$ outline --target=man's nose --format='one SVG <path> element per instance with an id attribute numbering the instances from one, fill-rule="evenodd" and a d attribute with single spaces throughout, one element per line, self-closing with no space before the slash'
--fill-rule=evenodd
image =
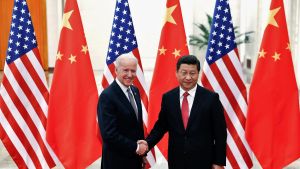
<path id="1" fill-rule="evenodd" d="M 132 71 L 128 71 L 128 76 L 131 77 L 133 76 L 133 72 Z"/>
<path id="2" fill-rule="evenodd" d="M 189 74 L 187 74 L 185 78 L 188 80 L 192 79 L 191 78 L 191 75 Z"/>

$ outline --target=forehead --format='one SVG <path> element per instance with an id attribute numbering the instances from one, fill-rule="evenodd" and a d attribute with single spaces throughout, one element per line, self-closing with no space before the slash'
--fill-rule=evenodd
<path id="1" fill-rule="evenodd" d="M 191 64 L 181 64 L 179 68 L 179 71 L 197 71 L 197 65 Z"/>
<path id="2" fill-rule="evenodd" d="M 120 66 L 124 67 L 131 66 L 136 66 L 137 64 L 135 60 L 133 59 L 121 59 L 119 63 L 120 65 Z"/>

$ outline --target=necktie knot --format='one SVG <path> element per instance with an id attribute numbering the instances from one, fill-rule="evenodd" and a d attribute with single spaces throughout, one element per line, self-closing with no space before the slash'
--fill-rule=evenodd
<path id="1" fill-rule="evenodd" d="M 187 92 L 186 92 L 182 95 L 185 97 L 186 97 L 190 94 Z"/>

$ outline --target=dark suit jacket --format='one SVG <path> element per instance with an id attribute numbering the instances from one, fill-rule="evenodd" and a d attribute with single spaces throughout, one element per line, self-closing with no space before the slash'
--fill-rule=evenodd
<path id="1" fill-rule="evenodd" d="M 142 110 L 139 92 L 137 88 L 131 85 L 131 87 L 138 109 L 138 121 L 134 111 L 128 99 L 123 92 L 115 80 L 109 87 L 102 92 L 99 98 L 98 107 L 98 120 L 102 137 L 103 143 L 103 147 L 101 167 L 103 169 L 140 169 L 142 164 L 142 158 L 136 154 L 137 144 L 137 140 L 144 139 L 143 125 L 142 118 Z"/>
<path id="2" fill-rule="evenodd" d="M 167 132 L 169 132 L 168 161 L 169 169 L 211 169 L 212 164 L 225 165 L 226 163 L 226 137 L 227 139 L 226 125 L 224 115 L 223 108 L 219 100 L 218 94 L 212 92 L 198 85 L 187 125 L 187 129 L 185 129 L 183 124 L 180 105 L 179 87 L 176 88 L 164 94 L 162 100 L 159 118 L 146 140 L 151 149 L 163 136 Z"/>

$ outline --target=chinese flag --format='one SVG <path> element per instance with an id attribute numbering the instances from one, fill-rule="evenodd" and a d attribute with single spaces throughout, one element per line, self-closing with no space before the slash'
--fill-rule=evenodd
<path id="1" fill-rule="evenodd" d="M 100 157 L 102 151 L 100 139 L 99 130 L 96 119 L 96 111 L 98 96 L 96 85 L 86 42 L 80 14 L 76 0 L 67 0 L 65 6 L 59 44 L 56 58 L 56 62 L 51 89 L 50 89 L 48 118 L 46 139 L 66 169 L 81 169 L 85 168 Z"/>
<path id="2" fill-rule="evenodd" d="M 178 84 L 175 74 L 176 72 L 176 65 L 177 61 L 181 56 L 189 54 L 186 40 L 186 36 L 182 17 L 180 4 L 179 0 L 168 0 L 166 5 L 167 9 L 163 27 L 161 33 L 160 42 L 155 66 L 149 95 L 149 105 L 148 109 L 149 113 L 149 128 L 147 129 L 152 129 L 157 119 L 160 110 L 162 95 L 166 92 L 179 85 Z M 166 159 L 167 157 L 168 140 L 166 134 L 163 139 L 158 143 L 158 147 Z"/>
<path id="3" fill-rule="evenodd" d="M 272 0 L 269 15 L 269 19 L 264 34 L 254 74 L 252 83 L 250 87 L 248 114 L 246 125 L 246 137 L 248 142 L 263 169 L 280 169 L 292 162 L 300 157 L 300 117 L 298 97 L 298 91 L 294 71 L 286 22 L 283 0 Z"/>

